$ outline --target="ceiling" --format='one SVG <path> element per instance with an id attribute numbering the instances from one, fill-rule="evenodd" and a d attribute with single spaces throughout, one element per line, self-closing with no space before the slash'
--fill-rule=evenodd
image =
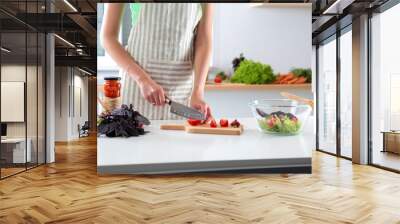
<path id="1" fill-rule="evenodd" d="M 96 72 L 96 28 L 97 24 L 96 1 L 92 0 L 0 0 L 0 24 L 2 32 L 2 45 L 12 50 L 7 56 L 17 58 L 27 54 L 30 56 L 34 55 L 37 50 L 36 45 L 32 44 L 25 45 L 25 35 L 20 34 L 27 32 L 27 41 L 30 42 L 34 35 L 30 35 L 29 32 L 38 33 L 48 32 L 58 34 L 55 38 L 55 59 L 56 66 L 76 66 L 88 71 L 95 76 Z M 28 47 L 25 53 L 25 46 Z"/>
<path id="2" fill-rule="evenodd" d="M 348 25 L 352 23 L 352 18 L 358 16 L 363 13 L 374 10 L 376 8 L 387 2 L 389 0 L 312 0 L 313 6 L 312 29 L 313 43 L 316 44 L 330 36 L 336 32 L 337 28 L 341 29 Z"/>

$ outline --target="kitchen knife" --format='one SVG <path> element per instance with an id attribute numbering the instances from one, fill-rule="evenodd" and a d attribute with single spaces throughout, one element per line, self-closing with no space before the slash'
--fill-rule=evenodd
<path id="1" fill-rule="evenodd" d="M 204 120 L 206 119 L 206 116 L 202 113 L 194 109 L 179 103 L 173 101 L 166 97 L 166 104 L 170 105 L 170 112 L 179 116 L 181 116 L 189 119 Z"/>

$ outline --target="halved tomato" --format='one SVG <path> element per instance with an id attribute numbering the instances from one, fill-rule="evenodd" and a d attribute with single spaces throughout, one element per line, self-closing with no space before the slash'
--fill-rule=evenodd
<path id="1" fill-rule="evenodd" d="M 217 127 L 217 122 L 213 119 L 210 123 L 210 127 L 215 128 Z"/>
<path id="2" fill-rule="evenodd" d="M 229 125 L 229 123 L 227 119 L 220 119 L 220 126 L 223 127 L 228 127 Z"/>
<path id="3" fill-rule="evenodd" d="M 222 83 L 223 80 L 222 79 L 220 76 L 216 76 L 214 80 L 215 83 Z"/>
<path id="4" fill-rule="evenodd" d="M 192 119 L 188 119 L 187 122 L 192 126 L 196 126 L 201 124 L 203 122 L 200 120 Z"/>

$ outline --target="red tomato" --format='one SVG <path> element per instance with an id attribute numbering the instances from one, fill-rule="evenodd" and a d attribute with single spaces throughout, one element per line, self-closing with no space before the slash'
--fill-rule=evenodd
<path id="1" fill-rule="evenodd" d="M 215 128 L 217 127 L 217 122 L 213 119 L 210 123 L 210 127 Z"/>
<path id="2" fill-rule="evenodd" d="M 229 125 L 229 123 L 227 119 L 220 119 L 220 126 L 223 127 L 228 127 Z"/>
<path id="3" fill-rule="evenodd" d="M 267 120 L 267 125 L 271 128 L 273 128 L 275 125 L 275 120 L 276 122 L 275 117 L 272 117 Z"/>
<path id="4" fill-rule="evenodd" d="M 195 126 L 200 125 L 202 121 L 201 120 L 189 119 L 187 121 L 191 126 Z"/>
<path id="5" fill-rule="evenodd" d="M 216 76 L 214 80 L 215 83 L 222 83 L 222 78 L 220 76 Z"/>

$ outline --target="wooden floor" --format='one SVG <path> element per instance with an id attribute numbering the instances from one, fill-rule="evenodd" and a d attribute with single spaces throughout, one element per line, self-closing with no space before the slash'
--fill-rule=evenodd
<path id="1" fill-rule="evenodd" d="M 400 223 L 400 175 L 372 167 L 353 165 L 347 160 L 340 159 L 321 153 L 314 153 L 312 175 L 195 175 L 149 176 L 96 176 L 96 138 L 86 138 L 85 140 L 57 145 L 56 163 L 40 167 L 4 180 L 0 181 L 0 223 L 174 223 L 326 223 Z"/>
<path id="2" fill-rule="evenodd" d="M 383 152 L 376 150 L 375 149 L 373 156 L 373 163 L 379 165 L 386 167 L 388 167 L 396 170 L 400 170 L 400 155 L 398 154 L 393 153 L 389 152 Z"/>
<path id="3" fill-rule="evenodd" d="M 1 173 L 2 177 L 1 175 L 2 178 L 5 177 L 21 172 L 27 169 L 24 168 L 26 167 L 21 168 L 17 167 L 19 168 L 0 168 L 1 169 Z"/>

